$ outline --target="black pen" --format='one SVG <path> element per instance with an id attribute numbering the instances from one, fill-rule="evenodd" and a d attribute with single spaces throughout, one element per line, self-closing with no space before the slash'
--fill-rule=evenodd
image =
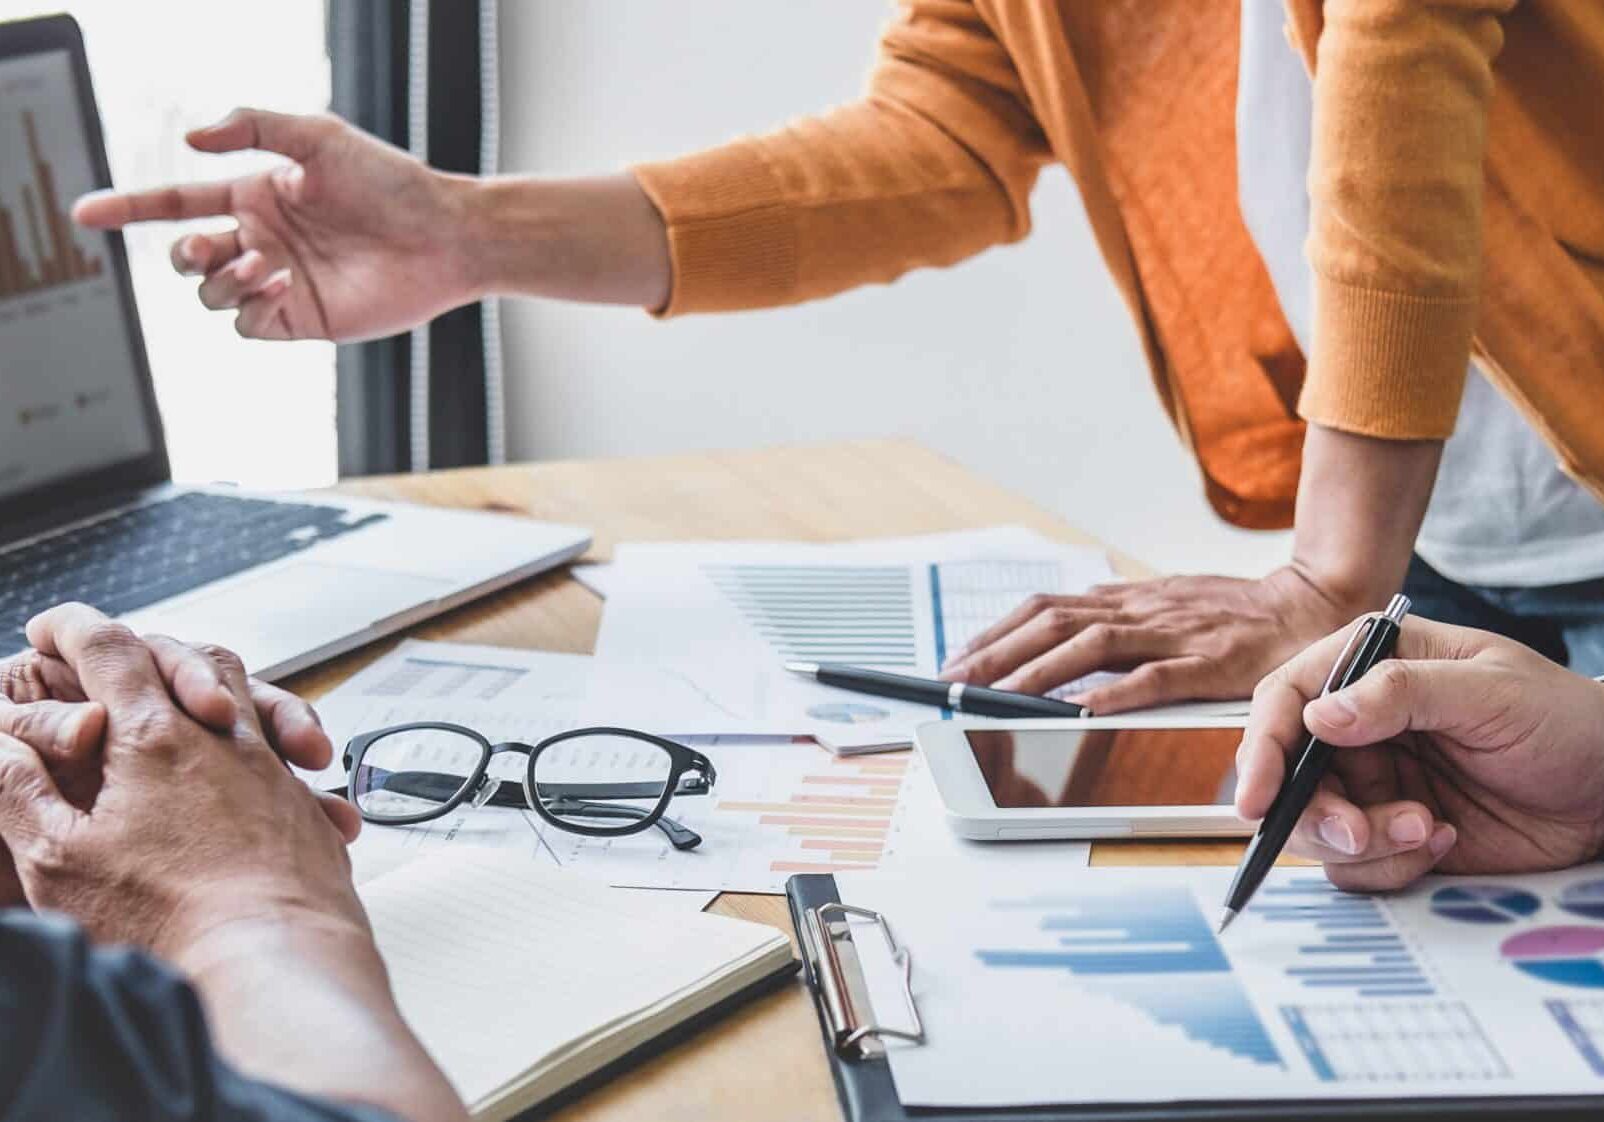
<path id="1" fill-rule="evenodd" d="M 1326 772 L 1335 748 L 1309 734 L 1296 762 L 1248 846 L 1229 889 L 1218 930 L 1222 932 L 1247 905 L 1278 858 Z M 1365 617 L 1354 630 L 1335 663 L 1321 691 L 1322 696 L 1350 686 L 1392 653 L 1403 621 L 1412 606 L 1407 596 L 1395 595 L 1384 613 Z"/>
<path id="2" fill-rule="evenodd" d="M 1035 695 L 914 677 L 837 664 L 790 662 L 784 666 L 790 672 L 815 679 L 820 683 L 856 692 L 935 706 L 975 715 L 1006 719 L 1084 717 L 1091 714 L 1078 704 Z"/>

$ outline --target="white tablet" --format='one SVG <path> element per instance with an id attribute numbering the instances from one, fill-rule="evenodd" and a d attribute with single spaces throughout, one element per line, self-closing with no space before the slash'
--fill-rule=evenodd
<path id="1" fill-rule="evenodd" d="M 1234 814 L 1235 758 L 1244 722 L 1243 717 L 1115 717 L 1003 723 L 961 719 L 920 725 L 915 736 L 932 774 L 955 833 L 975 840 L 1082 839 L 1125 837 L 1249 836 L 1253 828 Z"/>

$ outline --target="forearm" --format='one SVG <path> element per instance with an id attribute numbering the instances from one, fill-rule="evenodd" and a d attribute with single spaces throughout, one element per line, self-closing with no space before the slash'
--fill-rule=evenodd
<path id="1" fill-rule="evenodd" d="M 506 177 L 457 181 L 473 299 L 494 295 L 521 295 L 659 308 L 670 298 L 671 268 L 665 223 L 634 177 L 626 173 L 605 177 L 557 180 Z"/>
<path id="2" fill-rule="evenodd" d="M 318 918 L 307 921 L 247 919 L 220 925 L 183 940 L 169 952 L 202 999 L 218 1053 L 246 1075 L 305 1094 L 336 1101 L 370 1104 L 403 1119 L 433 1122 L 467 1117 L 458 1097 L 405 1024 L 395 1006 L 386 973 L 370 935 L 342 921 Z"/>
<path id="3" fill-rule="evenodd" d="M 1436 476 L 1442 448 L 1441 441 L 1399 441 L 1365 437 L 1311 424 L 1306 438 L 1295 518 L 1293 568 L 1349 613 L 1380 607 L 1402 584 Z"/>

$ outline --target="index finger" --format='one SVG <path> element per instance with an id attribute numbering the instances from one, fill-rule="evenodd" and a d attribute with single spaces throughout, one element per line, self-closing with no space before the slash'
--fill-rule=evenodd
<path id="1" fill-rule="evenodd" d="M 72 217 L 78 224 L 95 229 L 119 229 L 132 223 L 151 221 L 175 221 L 230 214 L 233 184 L 225 181 L 176 185 L 139 192 L 96 192 L 83 196 L 73 206 Z"/>
<path id="2" fill-rule="evenodd" d="M 1238 756 L 1238 777 L 1235 801 L 1237 813 L 1248 820 L 1263 818 L 1280 787 L 1285 770 L 1285 757 L 1296 748 L 1305 733 L 1302 711 L 1307 702 L 1319 694 L 1352 629 L 1346 627 L 1313 644 L 1261 680 L 1254 692 L 1250 715 Z"/>
<path id="3" fill-rule="evenodd" d="M 76 675 L 87 698 L 110 705 L 115 702 L 150 696 L 153 692 L 166 701 L 168 693 L 150 649 L 125 626 L 112 622 L 100 611 L 81 603 L 70 603 L 50 609 L 29 621 L 25 632 L 32 646 L 46 656 L 60 657 Z"/>

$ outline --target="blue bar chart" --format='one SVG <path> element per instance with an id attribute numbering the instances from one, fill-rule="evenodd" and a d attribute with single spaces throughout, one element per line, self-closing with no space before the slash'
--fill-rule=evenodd
<path id="1" fill-rule="evenodd" d="M 819 662 L 841 662 L 910 672 L 919 668 L 920 662 L 914 614 L 912 569 L 906 565 L 823 565 L 709 564 L 703 569 L 708 578 L 782 658 Z"/>
<path id="2" fill-rule="evenodd" d="M 1040 969 L 1067 971 L 1089 990 L 1137 1008 L 1159 1024 L 1178 1028 L 1193 1040 L 1257 1064 L 1281 1066 L 1281 1058 L 1190 892 L 1178 887 L 1134 897 L 1095 896 L 1059 897 L 1049 895 L 995 903 L 996 909 L 1032 913 L 1034 937 L 1029 945 L 978 949 L 975 954 L 986 967 L 1005 970 Z"/>
<path id="3" fill-rule="evenodd" d="M 1596 1075 L 1604 1076 L 1604 1002 L 1588 1000 L 1583 1001 L 1552 999 L 1545 1001 L 1545 1007 L 1575 1048 Z"/>
<path id="4" fill-rule="evenodd" d="M 1265 923 L 1294 930 L 1304 939 L 1292 964 L 1285 967 L 1285 974 L 1304 988 L 1324 994 L 1333 993 L 1363 998 L 1430 997 L 1437 989 L 1402 936 L 1394 928 L 1376 899 L 1341 892 L 1320 876 L 1291 878 L 1287 883 L 1265 886 L 1248 912 Z"/>

